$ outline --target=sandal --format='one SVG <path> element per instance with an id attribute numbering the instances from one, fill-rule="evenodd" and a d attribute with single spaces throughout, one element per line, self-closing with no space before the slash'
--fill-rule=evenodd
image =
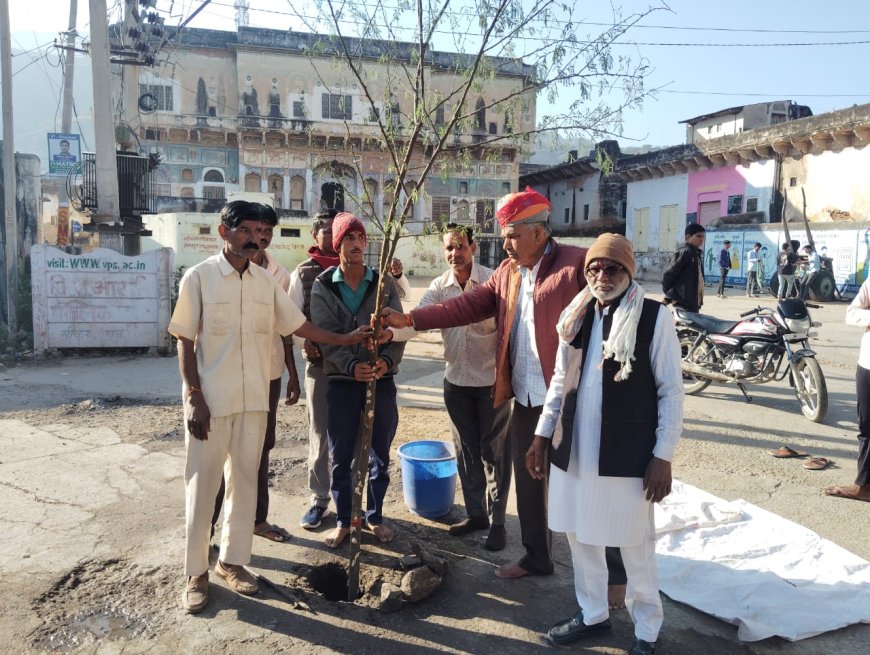
<path id="1" fill-rule="evenodd" d="M 282 543 L 290 540 L 291 536 L 286 530 L 278 526 L 267 523 L 262 523 L 261 527 L 255 528 L 254 535 L 265 538 L 271 541 Z"/>
<path id="2" fill-rule="evenodd" d="M 795 458 L 806 457 L 809 453 L 802 451 L 796 451 L 787 446 L 783 445 L 778 450 L 769 450 L 769 454 L 777 458 Z"/>
<path id="3" fill-rule="evenodd" d="M 814 457 L 809 460 L 803 463 L 803 467 L 809 470 L 822 470 L 828 467 L 831 462 L 827 458 L 821 457 Z"/>

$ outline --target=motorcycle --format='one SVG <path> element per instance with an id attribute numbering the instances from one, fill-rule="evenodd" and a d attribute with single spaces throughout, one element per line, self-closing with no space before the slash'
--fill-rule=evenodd
<path id="1" fill-rule="evenodd" d="M 737 384 L 747 402 L 753 401 L 744 388 L 746 383 L 756 384 L 782 380 L 787 375 L 799 401 L 803 415 L 815 423 L 824 420 L 828 406 L 828 397 L 825 379 L 815 353 L 809 346 L 809 338 L 818 334 L 809 330 L 822 324 L 812 321 L 808 308 L 820 307 L 799 299 L 787 299 L 779 302 L 776 308 L 758 307 L 741 314 L 738 321 L 722 320 L 712 316 L 689 312 L 675 307 L 675 319 L 682 352 L 682 368 L 685 394 L 698 394 L 714 382 Z"/>

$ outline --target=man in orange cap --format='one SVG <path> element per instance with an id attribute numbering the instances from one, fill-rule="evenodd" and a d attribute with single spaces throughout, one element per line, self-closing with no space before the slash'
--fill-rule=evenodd
<path id="1" fill-rule="evenodd" d="M 503 247 L 508 256 L 486 283 L 445 302 L 418 308 L 407 314 L 384 310 L 385 323 L 396 328 L 411 326 L 419 331 L 463 326 L 495 317 L 497 326 L 496 379 L 493 389 L 493 402 L 496 407 L 514 398 L 509 435 L 522 540 L 527 553 L 520 561 L 499 567 L 495 572 L 498 578 L 512 579 L 530 575 L 550 575 L 553 571 L 551 536 L 547 523 L 547 475 L 539 480 L 530 476 L 524 465 L 524 457 L 534 438 L 534 432 L 554 370 L 558 338 L 553 328 L 561 312 L 586 284 L 583 277 L 585 249 L 560 245 L 550 236 L 549 219 L 551 206 L 546 197 L 528 187 L 524 192 L 506 195 L 502 200 L 496 214 L 504 241 Z"/>

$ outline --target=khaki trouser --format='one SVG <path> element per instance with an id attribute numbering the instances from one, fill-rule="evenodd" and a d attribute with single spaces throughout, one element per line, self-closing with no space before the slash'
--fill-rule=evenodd
<path id="1" fill-rule="evenodd" d="M 185 576 L 197 576 L 207 571 L 211 521 L 216 495 L 223 479 L 226 483 L 220 560 L 228 564 L 245 565 L 250 562 L 257 495 L 257 479 L 267 420 L 267 411 L 240 413 L 211 419 L 207 440 L 197 440 L 186 433 L 185 491 L 186 495 L 186 537 Z"/>

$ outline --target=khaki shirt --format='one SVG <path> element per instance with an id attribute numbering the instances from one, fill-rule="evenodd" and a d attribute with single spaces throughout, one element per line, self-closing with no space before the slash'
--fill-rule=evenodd
<path id="1" fill-rule="evenodd" d="M 282 377 L 285 366 L 284 350 L 283 341 L 280 334 L 276 331 L 273 336 L 273 347 L 270 374 L 270 380 L 278 379 Z M 283 289 L 285 293 L 289 293 L 290 279 L 290 275 L 287 270 L 266 252 L 264 254 L 264 261 L 267 265 L 262 268 L 272 275 L 278 285 Z"/>
<path id="2" fill-rule="evenodd" d="M 212 416 L 217 417 L 252 411 L 269 411 L 268 395 L 274 334 L 288 335 L 303 325 L 306 319 L 267 271 L 256 265 L 250 266 L 240 275 L 221 252 L 188 269 L 180 282 L 178 299 L 168 330 L 173 335 L 194 341 L 199 376 L 203 394 Z"/>

